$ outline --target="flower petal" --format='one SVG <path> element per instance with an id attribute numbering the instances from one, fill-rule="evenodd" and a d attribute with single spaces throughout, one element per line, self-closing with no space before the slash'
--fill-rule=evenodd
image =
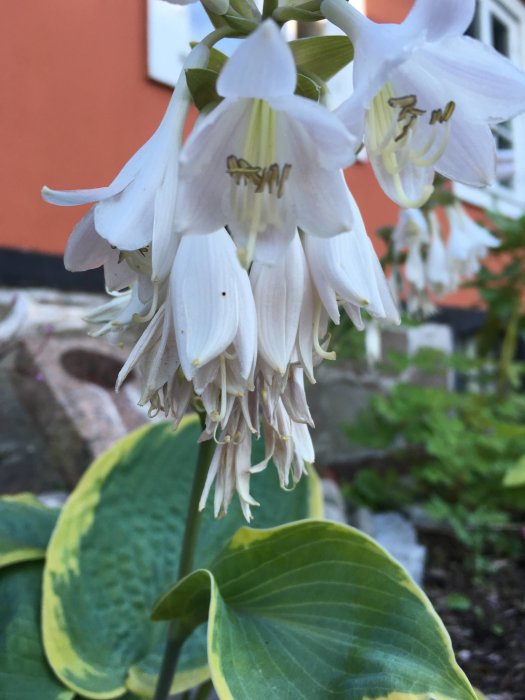
<path id="1" fill-rule="evenodd" d="M 224 100 L 212 113 L 208 115 L 197 125 L 183 147 L 180 157 L 179 182 L 176 207 L 177 215 L 176 228 L 181 233 L 208 233 L 216 230 L 227 223 L 227 205 L 226 198 L 231 185 L 230 178 L 226 171 L 227 165 L 226 160 L 229 155 L 242 153 L 249 114 L 252 106 L 252 100 Z"/>
<path id="2" fill-rule="evenodd" d="M 267 99 L 274 96 L 293 94 L 296 83 L 296 69 L 292 53 L 274 20 L 268 19 L 239 46 L 228 61 L 219 76 L 217 83 L 217 92 L 224 97 L 249 97 Z"/>
<path id="3" fill-rule="evenodd" d="M 438 0 L 416 0 L 411 10 L 402 25 L 409 34 L 425 33 L 427 41 L 435 41 L 444 37 L 461 35 L 467 30 L 474 16 L 476 0 Z"/>
<path id="4" fill-rule="evenodd" d="M 105 263 L 112 250 L 110 245 L 104 239 L 99 236 L 94 227 L 94 210 L 92 207 L 83 218 L 78 223 L 74 228 L 68 240 L 64 256 L 64 265 L 67 270 L 77 272 L 97 268 Z"/>
<path id="5" fill-rule="evenodd" d="M 435 166 L 436 171 L 449 179 L 458 181 L 468 185 L 482 187 L 491 183 L 494 177 L 496 164 L 496 148 L 493 135 L 488 125 L 484 124 L 475 124 L 461 119 L 461 114 L 458 113 L 458 118 L 451 122 L 451 128 L 447 147 L 443 155 L 437 162 Z"/>
<path id="6" fill-rule="evenodd" d="M 290 362 L 297 336 L 304 291 L 304 256 L 298 233 L 287 247 L 285 254 L 280 261 L 271 266 L 265 265 L 255 262 L 252 266 L 250 275 L 257 313 L 259 350 L 260 355 L 279 375 L 284 375 Z"/>
<path id="7" fill-rule="evenodd" d="M 298 226 L 311 235 L 321 237 L 328 237 L 336 235 L 351 229 L 353 224 L 353 214 L 348 202 L 348 188 L 344 179 L 342 172 L 324 172 L 319 175 L 314 168 L 306 169 L 300 168 L 290 177 L 290 183 L 293 187 Z"/>
<path id="8" fill-rule="evenodd" d="M 335 169 L 349 167 L 355 160 L 355 152 L 358 146 L 358 142 L 346 128 L 338 117 L 323 106 L 303 97 L 292 95 L 288 95 L 269 99 L 272 108 L 283 113 L 280 117 L 286 117 L 288 132 L 297 130 L 298 123 L 303 130 L 301 137 L 305 146 L 307 143 L 307 153 L 310 158 L 315 158 L 317 166 L 323 169 Z"/>
<path id="9" fill-rule="evenodd" d="M 226 231 L 221 230 L 211 234 L 200 236 L 184 236 L 179 246 L 171 275 L 171 296 L 177 340 L 182 368 L 187 379 L 192 379 L 196 369 L 222 354 L 234 340 L 239 324 L 242 291 L 240 287 L 239 278 L 246 274 L 238 262 L 235 246 Z"/>
<path id="10" fill-rule="evenodd" d="M 492 48 L 470 37 L 452 37 L 434 46 L 428 46 L 417 55 L 422 66 L 447 88 L 448 100 L 454 100 L 461 108 L 466 117 L 476 122 L 485 121 L 491 123 L 497 123 L 511 118 L 525 110 L 525 74 L 515 66 L 512 62 Z"/>

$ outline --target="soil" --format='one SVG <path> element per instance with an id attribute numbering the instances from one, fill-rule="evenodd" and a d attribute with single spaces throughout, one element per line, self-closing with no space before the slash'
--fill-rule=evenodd
<path id="1" fill-rule="evenodd" d="M 477 581 L 465 570 L 464 553 L 451 539 L 426 535 L 423 539 L 428 548 L 428 560 L 425 575 L 424 588 L 450 634 L 458 662 L 475 688 L 493 700 L 525 700 L 525 563 L 508 560 L 492 562 L 494 572 Z"/>

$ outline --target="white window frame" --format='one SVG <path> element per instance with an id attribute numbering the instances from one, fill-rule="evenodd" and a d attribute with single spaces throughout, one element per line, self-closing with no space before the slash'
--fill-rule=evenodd
<path id="1" fill-rule="evenodd" d="M 510 217 L 517 217 L 522 215 L 525 208 L 525 116 L 521 115 L 512 120 L 514 161 L 513 187 L 506 187 L 498 182 L 486 188 L 478 189 L 455 182 L 454 191 L 458 197 L 473 205 L 498 211 Z M 493 15 L 509 28 L 509 58 L 520 68 L 525 70 L 525 5 L 519 0 L 478 0 L 479 25 L 480 39 L 490 44 L 492 40 L 492 32 L 491 17 Z"/>

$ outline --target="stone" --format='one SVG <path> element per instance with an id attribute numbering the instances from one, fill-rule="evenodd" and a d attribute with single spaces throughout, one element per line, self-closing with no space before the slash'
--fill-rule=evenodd
<path id="1" fill-rule="evenodd" d="M 379 544 L 395 559 L 400 563 L 418 585 L 422 586 L 427 548 L 418 543 L 416 529 L 410 521 L 396 512 L 372 513 L 368 508 L 361 508 L 356 511 L 356 526 L 370 536 Z"/>
<path id="2" fill-rule="evenodd" d="M 112 345 L 103 339 L 79 336 L 50 335 L 44 338 L 37 336 L 27 336 L 18 346 L 16 368 L 16 390 L 21 402 L 46 444 L 48 459 L 62 478 L 66 489 L 72 489 L 89 463 L 127 433 L 143 424 L 148 419 L 144 412 L 136 406 L 138 389 L 132 390 L 125 384 L 118 395 L 114 390 L 116 377 L 127 355 L 126 351 Z"/>
<path id="3" fill-rule="evenodd" d="M 323 478 L 321 482 L 324 504 L 324 515 L 325 519 L 346 524 L 347 521 L 345 500 L 339 487 L 333 479 Z"/>

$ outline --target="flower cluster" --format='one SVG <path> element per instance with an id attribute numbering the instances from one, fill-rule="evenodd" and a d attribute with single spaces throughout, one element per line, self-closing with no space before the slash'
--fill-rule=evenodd
<path id="1" fill-rule="evenodd" d="M 444 207 L 444 216 L 447 220 L 448 240 L 444 243 L 439 219 L 435 209 L 425 213 L 418 209 L 401 210 L 398 222 L 392 234 L 393 252 L 397 259 L 404 255 L 404 275 L 409 286 L 407 296 L 408 312 L 425 316 L 431 314 L 435 309 L 430 297 L 439 297 L 456 290 L 462 282 L 476 274 L 480 267 L 480 260 L 486 256 L 489 249 L 499 246 L 499 240 L 487 230 L 473 220 L 459 203 Z"/>
<path id="2" fill-rule="evenodd" d="M 274 460 L 282 487 L 298 480 L 314 455 L 308 428 L 313 423 L 305 397 L 304 377 L 313 383 L 315 366 L 330 357 L 328 323 L 339 323 L 341 307 L 358 328 L 363 328 L 362 309 L 375 318 L 399 323 L 396 306 L 354 200 L 345 183 L 343 169 L 352 164 L 363 140 L 381 185 L 401 206 L 419 206 L 429 197 L 434 169 L 470 184 L 485 184 L 494 168 L 494 147 L 488 124 L 505 119 L 525 107 L 525 78 L 510 63 L 461 36 L 473 13 L 473 0 L 436 4 L 429 0 L 419 0 L 403 25 L 375 25 L 341 0 L 322 0 L 323 14 L 347 31 L 356 48 L 354 93 L 334 114 L 317 102 L 295 94 L 298 75 L 293 54 L 272 18 L 259 23 L 253 32 L 248 19 L 227 12 L 228 4 L 214 0 L 206 5 L 209 12 L 223 15 L 217 26 L 234 21 L 233 34 L 249 34 L 220 68 L 213 97 L 183 146 L 182 135 L 191 99 L 186 72 L 209 67 L 209 47 L 224 30 L 219 28 L 190 52 L 161 125 L 107 188 L 71 191 L 42 190 L 45 200 L 60 205 L 93 204 L 69 237 L 64 264 L 72 271 L 102 266 L 111 300 L 88 318 L 99 326 L 95 335 L 113 331 L 134 335 L 135 344 L 117 382 L 119 386 L 133 368 L 141 377 L 141 402 L 179 422 L 192 403 L 205 415 L 201 440 L 215 440 L 216 448 L 201 501 L 202 508 L 215 481 L 214 511 L 224 513 L 236 491 L 247 520 L 251 518 L 250 476 Z M 444 288 L 473 265 L 492 238 L 463 231 L 461 222 L 448 243 L 455 264 L 441 264 L 442 242 L 433 225 L 430 234 L 422 221 L 398 243 L 409 248 L 408 274 L 417 290 L 429 281 Z M 252 437 L 263 433 L 267 450 L 262 464 L 251 464 Z M 419 249 L 428 246 L 426 269 Z"/>

